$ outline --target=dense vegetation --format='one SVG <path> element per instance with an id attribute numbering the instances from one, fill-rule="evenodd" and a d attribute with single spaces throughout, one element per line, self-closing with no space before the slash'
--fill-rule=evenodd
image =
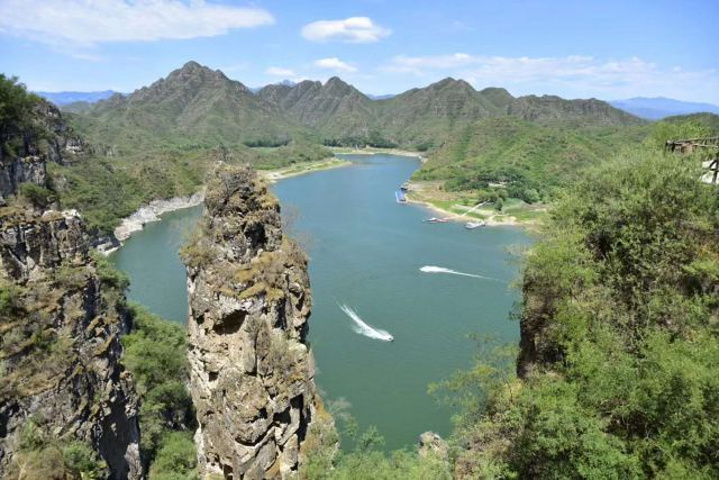
<path id="1" fill-rule="evenodd" d="M 33 94 L 28 93 L 24 85 L 18 82 L 17 77 L 7 77 L 3 74 L 0 74 L 0 145 L 8 153 L 12 152 L 14 145 L 8 145 L 7 142 L 12 139 L 20 137 L 20 133 L 32 129 L 34 124 L 33 109 L 41 99 Z"/>
<path id="2" fill-rule="evenodd" d="M 446 383 L 450 398 L 464 407 L 457 424 L 456 475 L 486 478 L 716 478 L 719 474 L 719 341 L 719 198 L 716 188 L 700 183 L 697 159 L 663 154 L 647 147 L 623 151 L 617 158 L 593 170 L 565 194 L 553 210 L 542 239 L 529 256 L 522 279 L 524 299 L 521 306 L 522 338 L 519 364 L 520 380 L 503 366 L 499 355 Z"/>
<path id="3" fill-rule="evenodd" d="M 198 191 L 204 183 L 205 175 L 211 165 L 220 160 L 232 163 L 249 163 L 257 169 L 273 169 L 304 162 L 323 160 L 332 154 L 326 149 L 317 145 L 294 142 L 288 145 L 276 148 L 250 148 L 242 146 L 231 148 L 204 148 L 152 150 L 119 158 L 96 155 L 87 157 L 67 166 L 50 165 L 50 172 L 63 205 L 81 211 L 89 225 L 103 233 L 109 233 L 118 225 L 121 219 L 130 215 L 142 205 L 154 200 L 190 195 Z"/>
<path id="4" fill-rule="evenodd" d="M 478 201 L 488 200 L 500 190 L 505 190 L 508 197 L 518 198 L 530 203 L 550 198 L 562 184 L 581 177 L 584 169 L 599 162 L 624 145 L 639 143 L 649 132 L 648 127 L 626 127 L 606 126 L 578 127 L 571 122 L 559 122 L 540 124 L 508 116 L 485 119 L 465 128 L 460 134 L 454 136 L 441 148 L 429 156 L 429 160 L 413 177 L 418 180 L 445 180 L 445 189 L 452 191 L 474 190 Z"/>
<path id="5" fill-rule="evenodd" d="M 131 333 L 122 337 L 125 350 L 123 362 L 133 375 L 142 403 L 140 413 L 141 453 L 151 480 L 189 480 L 197 478 L 195 445 L 193 439 L 196 424 L 193 405 L 187 384 L 189 380 L 189 366 L 186 356 L 186 336 L 184 327 L 156 316 L 137 306 L 132 306 L 133 327 Z"/>
<path id="6" fill-rule="evenodd" d="M 451 478 L 449 463 L 441 454 L 429 451 L 420 454 L 416 451 L 398 450 L 387 454 L 382 449 L 384 440 L 374 426 L 360 433 L 356 420 L 347 412 L 348 404 L 342 400 L 329 403 L 328 411 L 321 404 L 318 410 L 318 417 L 310 426 L 303 449 L 306 456 L 304 464 L 300 471 L 300 478 L 310 480 L 390 480 L 399 479 L 408 480 L 421 479 L 446 480 Z M 343 427 L 344 436 L 352 445 L 339 449 L 339 438 L 336 427 L 337 422 Z"/>

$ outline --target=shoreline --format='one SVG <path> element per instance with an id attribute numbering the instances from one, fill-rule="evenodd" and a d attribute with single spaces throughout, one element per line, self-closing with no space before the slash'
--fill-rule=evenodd
<path id="1" fill-rule="evenodd" d="M 315 172 L 348 166 L 351 162 L 334 157 L 319 161 L 295 164 L 290 166 L 272 170 L 257 170 L 257 175 L 272 184 L 281 180 Z"/>
<path id="2" fill-rule="evenodd" d="M 463 216 L 454 212 L 441 208 L 427 201 L 408 198 L 407 203 L 421 206 L 429 210 L 440 214 L 449 221 L 454 222 L 465 223 L 472 220 L 481 220 L 485 221 L 487 227 L 502 226 L 506 226 L 528 228 L 535 224 L 533 221 L 520 221 L 510 215 L 500 215 L 506 218 L 502 220 L 496 220 L 496 214 L 485 218 L 481 218 L 470 216 Z"/>
<path id="3" fill-rule="evenodd" d="M 506 226 L 526 228 L 530 229 L 535 227 L 541 222 L 537 219 L 520 219 L 508 213 L 495 212 L 491 207 L 475 210 L 476 215 L 464 215 L 455 211 L 435 205 L 430 199 L 417 197 L 419 190 L 411 188 L 417 185 L 410 181 L 407 197 L 407 203 L 409 203 L 421 206 L 453 222 L 465 222 L 473 220 L 482 220 L 486 222 L 486 226 L 490 227 L 495 226 Z M 464 207 L 468 212 L 472 207 Z"/>
<path id="4" fill-rule="evenodd" d="M 427 161 L 425 157 L 423 157 L 422 152 L 411 151 L 409 150 L 385 148 L 364 148 L 360 149 L 337 147 L 330 147 L 331 151 L 336 154 L 353 155 L 363 155 L 386 154 L 409 157 L 415 157 L 419 159 L 421 163 L 425 163 Z"/>
<path id="5" fill-rule="evenodd" d="M 175 197 L 163 200 L 153 200 L 149 204 L 141 206 L 140 208 L 128 217 L 122 219 L 121 224 L 113 230 L 113 238 L 108 241 L 95 246 L 96 250 L 104 256 L 108 256 L 123 246 L 125 242 L 135 233 L 143 230 L 146 224 L 160 221 L 163 214 L 198 206 L 204 201 L 205 190 L 203 186 L 201 190 L 191 195 L 182 197 Z"/>
<path id="6" fill-rule="evenodd" d="M 191 195 L 182 197 L 175 197 L 163 200 L 154 200 L 149 203 L 140 207 L 128 217 L 123 218 L 120 225 L 114 229 L 113 234 L 108 240 L 95 246 L 96 250 L 104 256 L 108 256 L 121 248 L 124 244 L 133 234 L 143 230 L 146 224 L 161 221 L 160 217 L 164 214 L 200 205 L 204 200 L 205 190 L 203 186 L 199 191 Z M 272 170 L 257 170 L 258 176 L 271 183 L 296 176 L 350 165 L 351 162 L 333 157 L 317 162 L 313 162 Z M 301 170 L 295 170 L 300 166 Z"/>

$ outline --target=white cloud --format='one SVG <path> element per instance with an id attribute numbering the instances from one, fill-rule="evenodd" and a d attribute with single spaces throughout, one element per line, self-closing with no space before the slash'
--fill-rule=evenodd
<path id="1" fill-rule="evenodd" d="M 465 52 L 434 56 L 397 56 L 381 68 L 387 72 L 411 74 L 422 77 L 455 76 L 466 79 L 479 88 L 490 86 L 503 86 L 517 94 L 538 93 L 556 93 L 564 96 L 595 97 L 611 99 L 638 96 L 665 96 L 683 99 L 706 99 L 706 92 L 719 92 L 719 77 L 715 70 L 689 71 L 676 67 L 666 69 L 637 57 L 619 60 L 601 59 L 590 56 L 540 57 L 511 57 L 472 55 Z M 719 95 L 715 94 L 711 101 L 719 101 Z"/>
<path id="2" fill-rule="evenodd" d="M 391 34 L 391 30 L 380 26 L 376 24 L 368 17 L 351 17 L 343 20 L 324 20 L 313 22 L 303 27 L 301 32 L 303 37 L 309 41 L 322 42 L 333 40 L 337 40 L 350 43 L 372 43 L 377 42 L 382 38 Z"/>
<path id="3" fill-rule="evenodd" d="M 277 67 L 270 67 L 264 72 L 267 74 L 272 76 L 289 78 L 296 77 L 297 74 L 292 70 L 287 68 Z"/>
<path id="4" fill-rule="evenodd" d="M 234 29 L 274 24 L 273 16 L 265 10 L 253 7 L 237 7 L 198 0 L 92 0 L 0 0 L 0 31 L 54 45 L 60 45 L 89 47 L 106 42 L 150 41 L 168 39 L 185 39 L 223 35 Z"/>
<path id="5" fill-rule="evenodd" d="M 325 69 L 333 70 L 337 72 L 349 73 L 356 72 L 357 68 L 343 61 L 336 57 L 332 57 L 316 60 L 314 63 L 315 66 Z"/>

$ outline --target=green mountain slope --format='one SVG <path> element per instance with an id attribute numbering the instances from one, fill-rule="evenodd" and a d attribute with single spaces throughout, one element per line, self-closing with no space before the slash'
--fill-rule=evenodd
<path id="1" fill-rule="evenodd" d="M 285 85 L 269 85 L 258 92 L 259 97 L 274 105 L 288 117 L 314 130 L 319 139 L 325 143 L 346 145 L 356 143 L 367 143 L 379 126 L 377 118 L 377 102 L 371 100 L 355 88 L 334 76 L 324 84 L 316 81 L 303 81 L 292 87 Z"/>
<path id="2" fill-rule="evenodd" d="M 447 78 L 423 88 L 416 88 L 388 99 L 374 101 L 335 76 L 326 83 L 307 81 L 294 85 L 270 85 L 259 91 L 258 96 L 292 119 L 312 129 L 319 140 L 330 145 L 368 145 L 382 147 L 398 146 L 422 150 L 440 146 L 455 135 L 462 135 L 466 127 L 483 118 L 510 116 L 537 123 L 571 122 L 576 126 L 622 126 L 639 125 L 645 122 L 598 100 L 567 100 L 550 96 L 539 97 L 533 96 L 515 98 L 503 88 L 488 88 L 478 92 L 466 81 Z"/>
<path id="3" fill-rule="evenodd" d="M 581 126 L 593 125 L 592 126 L 604 125 L 625 126 L 642 125 L 648 123 L 637 117 L 613 107 L 609 103 L 595 99 L 566 100 L 556 96 L 545 95 L 541 97 L 530 95 L 514 99 L 507 107 L 507 114 L 529 121 L 536 122 L 569 121 Z"/>
<path id="4" fill-rule="evenodd" d="M 506 184 L 509 195 L 531 201 L 525 190 L 535 190 L 543 197 L 560 184 L 581 177 L 584 168 L 600 162 L 615 150 L 625 145 L 639 143 L 648 133 L 648 127 L 588 126 L 578 128 L 572 120 L 554 121 L 546 123 L 532 122 L 511 116 L 484 119 L 467 126 L 460 132 L 452 137 L 439 149 L 428 157 L 427 161 L 415 175 L 415 180 L 446 180 L 446 190 L 491 190 L 490 184 Z"/>
<path id="5" fill-rule="evenodd" d="M 156 158 L 178 164 L 179 154 L 167 154 L 168 150 L 188 152 L 183 158 L 211 162 L 212 155 L 198 155 L 198 149 L 212 149 L 222 146 L 236 151 L 243 146 L 276 146 L 298 141 L 335 146 L 403 147 L 428 152 L 429 160 L 416 175 L 414 179 L 446 181 L 445 190 L 480 192 L 477 198 L 492 197 L 489 193 L 499 186 L 506 195 L 532 201 L 547 197 L 555 186 L 572 179 L 586 166 L 596 162 L 619 146 L 641 140 L 647 133 L 644 121 L 598 100 L 567 100 L 552 96 L 528 96 L 516 98 L 504 89 L 491 87 L 478 91 L 465 81 L 448 78 L 422 88 L 415 88 L 389 99 L 373 100 L 335 76 L 326 82 L 304 81 L 294 85 L 279 84 L 266 86 L 255 94 L 242 84 L 229 79 L 221 72 L 190 62 L 162 79 L 127 96 L 116 95 L 93 106 L 88 112 L 71 115 L 76 128 L 87 136 L 100 156 L 137 159 L 149 152 L 157 152 Z M 323 152 L 312 152 L 310 156 L 315 159 Z M 247 152 L 234 152 L 244 159 Z"/>
<path id="6" fill-rule="evenodd" d="M 208 146 L 245 144 L 266 146 L 284 144 L 300 134 L 302 129 L 282 115 L 275 107 L 256 96 L 244 84 L 228 79 L 221 71 L 213 71 L 194 62 L 189 62 L 166 77 L 125 97 L 117 94 L 105 101 L 99 102 L 83 115 L 76 116 L 76 124 L 94 144 L 107 146 L 112 151 L 129 152 L 145 146 Z"/>

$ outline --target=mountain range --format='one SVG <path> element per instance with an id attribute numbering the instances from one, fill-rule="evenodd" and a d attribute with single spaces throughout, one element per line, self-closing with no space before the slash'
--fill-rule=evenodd
<path id="1" fill-rule="evenodd" d="M 67 91 L 55 92 L 39 91 L 33 92 L 36 94 L 55 104 L 60 107 L 77 102 L 83 102 L 92 103 L 109 98 L 116 93 L 119 93 L 112 90 L 106 90 L 104 91 L 83 92 L 75 91 Z"/>
<path id="2" fill-rule="evenodd" d="M 274 146 L 300 139 L 332 145 L 368 145 L 384 147 L 398 146 L 423 150 L 441 145 L 453 134 L 479 119 L 509 116 L 537 123 L 569 122 L 576 125 L 641 125 L 644 121 L 599 100 L 566 100 L 553 96 L 514 97 L 502 88 L 488 88 L 478 92 L 466 81 L 447 78 L 423 88 L 416 88 L 387 99 L 373 100 L 336 76 L 324 83 L 309 80 L 294 84 L 284 83 L 269 85 L 255 93 L 240 82 L 228 78 L 219 70 L 214 71 L 195 62 L 189 62 L 164 78 L 125 96 L 117 94 L 96 103 L 76 119 L 79 128 L 95 142 L 126 149 L 149 145 L 192 145 L 207 146 L 244 144 L 254 146 Z"/>
<path id="3" fill-rule="evenodd" d="M 708 113 L 719 114 L 719 106 L 705 103 L 688 102 L 661 97 L 648 98 L 644 97 L 629 98 L 631 99 L 609 101 L 612 106 L 620 109 L 642 118 L 650 120 L 659 120 L 669 116 L 682 115 L 697 113 Z"/>

